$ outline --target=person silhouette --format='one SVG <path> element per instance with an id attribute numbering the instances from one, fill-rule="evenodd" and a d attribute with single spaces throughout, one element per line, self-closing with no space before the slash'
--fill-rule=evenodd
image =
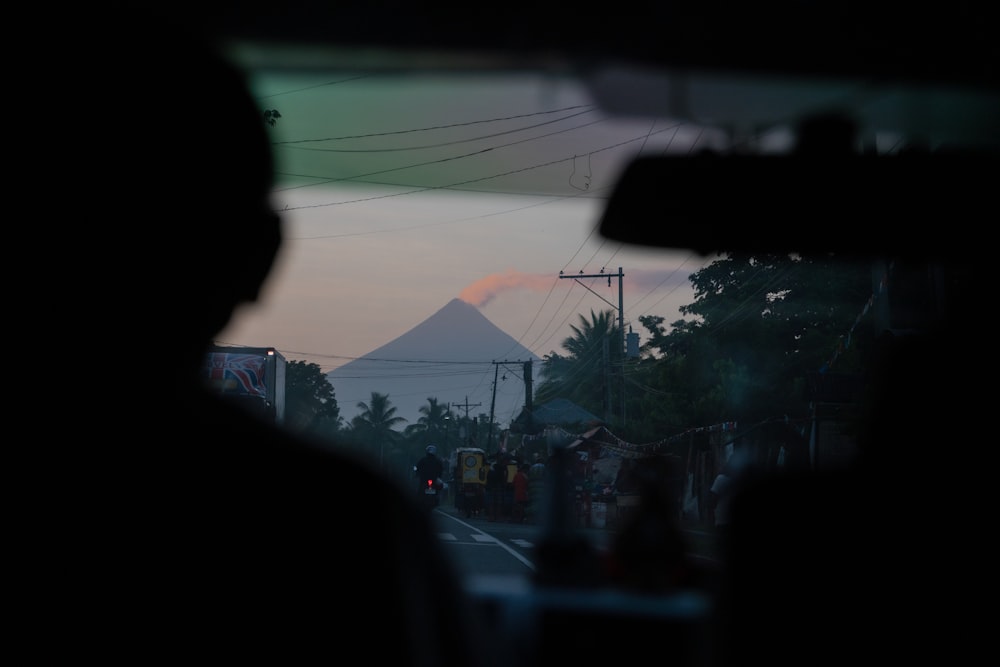
<path id="1" fill-rule="evenodd" d="M 424 507 L 434 508 L 440 504 L 438 495 L 443 493 L 444 462 L 437 455 L 437 447 L 432 444 L 426 446 L 424 456 L 420 458 L 414 466 L 414 472 L 417 491 L 417 497 Z M 426 495 L 427 485 L 430 479 L 436 493 L 432 496 Z"/>
<path id="2" fill-rule="evenodd" d="M 67 628 L 52 626 L 78 657 L 98 654 L 104 659 L 191 659 L 296 663 L 355 648 L 369 660 L 390 665 L 465 665 L 477 663 L 475 616 L 426 515 L 398 485 L 335 443 L 296 436 L 258 420 L 210 392 L 199 373 L 205 352 L 238 309 L 257 300 L 282 247 L 281 218 L 271 207 L 274 167 L 265 123 L 243 75 L 211 37 L 162 16 L 131 13 L 101 29 L 80 25 L 72 81 L 66 102 L 98 99 L 105 119 L 90 130 L 81 123 L 72 204 L 78 215 L 61 219 L 66 232 L 50 258 L 73 280 L 57 287 L 73 291 L 59 317 L 79 317 L 69 348 L 94 362 L 90 373 L 73 373 L 77 389 L 46 430 L 53 442 L 73 445 L 48 467 L 59 472 L 46 487 L 60 493 L 44 527 L 44 584 L 52 596 L 35 596 L 65 614 Z"/>

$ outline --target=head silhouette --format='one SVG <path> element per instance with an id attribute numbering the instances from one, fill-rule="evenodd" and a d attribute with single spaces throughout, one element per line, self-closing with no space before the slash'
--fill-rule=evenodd
<path id="1" fill-rule="evenodd" d="M 113 326 L 115 335 L 150 346 L 163 345 L 178 353 L 175 368 L 191 370 L 200 362 L 201 354 L 241 305 L 255 301 L 272 267 L 281 242 L 280 221 L 270 206 L 273 164 L 264 118 L 250 94 L 242 72 L 225 59 L 210 41 L 176 24 L 160 20 L 139 26 L 101 49 L 100 71 L 112 74 L 102 101 L 112 113 L 113 138 L 94 152 L 109 169 L 105 185 L 110 192 L 98 238 L 93 241 L 96 256 L 88 268 L 95 275 L 94 307 L 103 309 L 94 326 Z"/>

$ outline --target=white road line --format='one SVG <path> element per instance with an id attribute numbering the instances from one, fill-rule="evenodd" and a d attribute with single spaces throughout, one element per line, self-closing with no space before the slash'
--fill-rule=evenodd
<path id="1" fill-rule="evenodd" d="M 495 544 L 505 550 L 512 556 L 533 571 L 536 569 L 534 564 L 514 549 L 493 536 L 489 535 L 472 525 L 454 516 L 442 511 L 438 511 L 439 514 L 447 518 L 465 526 L 473 531 L 471 537 L 479 544 Z"/>

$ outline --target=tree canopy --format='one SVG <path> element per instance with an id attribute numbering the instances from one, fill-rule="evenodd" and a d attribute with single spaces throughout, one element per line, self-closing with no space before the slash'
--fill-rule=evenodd
<path id="1" fill-rule="evenodd" d="M 679 309 L 684 317 L 667 326 L 663 317 L 648 314 L 637 319 L 649 335 L 638 359 L 625 359 L 614 312 L 609 310 L 583 317 L 562 345 L 567 354 L 550 353 L 543 359 L 543 380 L 536 393 L 536 405 L 561 396 L 606 419 L 611 427 L 635 441 L 654 440 L 689 428 L 726 421 L 754 422 L 780 415 L 802 415 L 808 406 L 808 377 L 822 370 L 872 295 L 873 273 L 871 263 L 834 256 L 817 257 L 737 253 L 726 253 L 690 276 L 695 300 Z M 857 370 L 859 356 L 872 337 L 870 328 L 855 332 L 851 354 L 840 361 L 843 367 Z"/>
<path id="2" fill-rule="evenodd" d="M 389 395 L 376 392 L 372 392 L 369 402 L 358 402 L 357 406 L 362 412 L 353 418 L 351 424 L 354 434 L 371 448 L 370 452 L 376 459 L 380 466 L 385 466 L 386 450 L 393 447 L 401 441 L 403 435 L 394 428 L 408 420 L 396 414 L 397 408 L 392 405 Z"/>
<path id="3" fill-rule="evenodd" d="M 286 367 L 286 419 L 293 430 L 324 436 L 331 436 L 337 433 L 341 427 L 341 417 L 333 386 L 318 364 L 302 361 L 289 361 Z"/>
<path id="4" fill-rule="evenodd" d="M 612 373 L 620 367 L 624 352 L 620 344 L 621 334 L 612 311 L 607 310 L 596 313 L 591 309 L 589 320 L 583 315 L 579 315 L 579 325 L 570 325 L 574 335 L 562 340 L 562 346 L 569 354 L 565 356 L 553 352 L 543 358 L 542 369 L 543 380 L 535 393 L 535 403 L 544 403 L 556 398 L 566 398 L 598 415 L 611 414 L 612 398 L 620 393 L 612 387 Z"/>

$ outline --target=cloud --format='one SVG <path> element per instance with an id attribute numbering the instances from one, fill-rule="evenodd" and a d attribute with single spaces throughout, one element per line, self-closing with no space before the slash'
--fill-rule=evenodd
<path id="1" fill-rule="evenodd" d="M 547 290 L 551 288 L 554 276 L 550 274 L 525 274 L 509 268 L 506 272 L 492 274 L 469 285 L 461 291 L 458 298 L 474 306 L 483 307 L 491 301 L 502 292 L 518 289 L 540 290 Z"/>
<path id="2" fill-rule="evenodd" d="M 551 274 L 525 274 L 509 268 L 506 272 L 492 274 L 469 285 L 461 291 L 458 298 L 470 304 L 481 308 L 489 303 L 502 292 L 519 289 L 539 291 L 547 291 L 551 289 L 553 280 L 559 278 Z M 673 269 L 643 269 L 624 271 L 624 282 L 623 289 L 626 293 L 649 296 L 651 292 L 663 289 L 672 291 L 688 284 L 689 270 L 682 271 L 679 266 Z M 618 272 L 606 270 L 610 275 L 609 284 L 604 284 L 604 279 L 588 279 L 589 283 L 594 284 L 599 290 L 606 287 L 610 290 L 608 298 L 616 299 L 618 287 Z"/>

